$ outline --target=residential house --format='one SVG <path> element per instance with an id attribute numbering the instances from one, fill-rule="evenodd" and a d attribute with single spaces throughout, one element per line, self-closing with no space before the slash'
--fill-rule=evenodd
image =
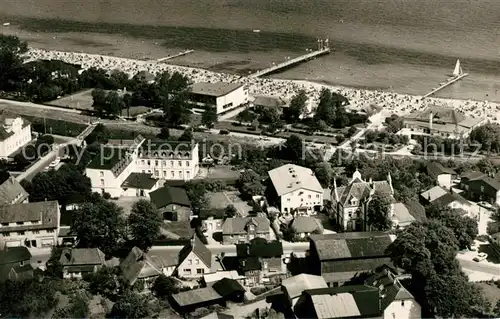
<path id="1" fill-rule="evenodd" d="M 205 216 L 204 218 L 200 216 L 200 219 L 202 219 L 201 224 L 202 229 L 205 235 L 213 236 L 211 235 L 214 233 L 222 233 L 223 229 L 222 226 L 224 222 L 223 217 L 224 217 L 224 213 L 223 211 L 219 211 L 215 214 L 211 216 L 204 214 Z M 201 212 L 200 215 L 202 215 Z"/>
<path id="2" fill-rule="evenodd" d="M 159 179 L 153 178 L 151 174 L 145 173 L 138 173 L 132 172 L 126 179 L 121 186 L 123 190 L 122 196 L 137 197 L 146 197 L 152 192 L 158 189 L 160 185 Z"/>
<path id="3" fill-rule="evenodd" d="M 391 270 L 386 267 L 384 267 L 365 281 L 366 285 L 371 286 L 379 290 L 381 309 L 383 312 L 383 319 L 392 319 L 396 318 L 407 319 L 421 319 L 421 307 L 414 297 L 408 290 L 404 288 L 397 276 Z"/>
<path id="4" fill-rule="evenodd" d="M 144 280 L 145 286 L 149 288 L 157 277 L 164 273 L 165 268 L 160 258 L 149 255 L 137 247 L 133 247 L 127 256 L 120 264 L 120 268 L 124 278 L 127 283 L 132 286 L 139 280 Z"/>
<path id="5" fill-rule="evenodd" d="M 224 298 L 224 300 L 236 302 L 243 302 L 244 298 L 244 295 L 246 291 L 238 281 L 231 279 L 227 278 L 223 278 L 212 285 L 212 288 L 220 295 Z"/>
<path id="6" fill-rule="evenodd" d="M 485 201 L 493 205 L 500 205 L 500 181 L 494 179 L 484 174 L 477 172 L 470 172 L 463 175 L 460 182 L 460 186 L 465 191 L 463 192 L 464 196 L 473 201 Z"/>
<path id="7" fill-rule="evenodd" d="M 413 139 L 418 136 L 436 136 L 444 138 L 457 139 L 467 137 L 474 128 L 487 123 L 487 118 L 479 118 L 465 117 L 465 115 L 454 108 L 435 106 L 431 106 L 424 110 L 415 112 L 403 117 L 403 129 L 397 134 L 406 135 Z"/>
<path id="8" fill-rule="evenodd" d="M 391 206 L 390 218 L 391 218 L 393 225 L 394 228 L 404 228 L 410 225 L 417 220 L 410 212 L 406 205 L 402 203 L 393 203 Z"/>
<path id="9" fill-rule="evenodd" d="M 157 189 L 149 194 L 151 201 L 157 208 L 159 213 L 162 214 L 164 219 L 174 221 L 190 221 L 192 214 L 191 203 L 184 188 L 167 186 Z"/>
<path id="10" fill-rule="evenodd" d="M 60 213 L 59 205 L 57 201 L 43 201 L 45 202 L 24 203 L 0 206 L 0 241 L 4 243 L 6 247 L 23 246 L 31 248 L 50 247 L 58 244 L 58 240 Z"/>
<path id="11" fill-rule="evenodd" d="M 327 284 L 324 279 L 324 278 L 320 276 L 302 273 L 302 274 L 287 278 L 282 281 L 281 288 L 284 294 L 287 301 L 287 308 L 293 308 L 301 295 L 302 295 L 303 291 L 308 290 L 324 288 L 328 288 Z"/>
<path id="12" fill-rule="evenodd" d="M 151 175 L 153 179 L 176 180 L 186 181 L 193 179 L 199 172 L 199 163 L 198 144 L 189 142 L 148 140 L 140 136 L 124 146 L 111 143 L 112 147 L 105 147 L 87 166 L 85 171 L 91 182 L 93 192 L 108 193 L 113 197 L 119 197 L 125 194 L 133 193 L 145 196 L 148 192 L 154 189 L 156 185 L 150 186 L 152 181 L 146 181 L 135 187 L 131 187 L 130 183 L 136 184 L 138 177 L 133 175 L 129 178 L 132 173 L 142 173 Z M 141 188 L 146 186 L 151 188 Z"/>
<path id="13" fill-rule="evenodd" d="M 14 281 L 28 279 L 33 278 L 33 268 L 30 263 L 31 258 L 31 254 L 26 247 L 11 247 L 4 250 L 0 250 L 0 283 L 9 280 Z"/>
<path id="14" fill-rule="evenodd" d="M 7 178 L 0 184 L 0 205 L 7 205 L 14 204 L 27 203 L 29 195 L 21 185 L 17 179 L 13 177 L 9 172 L 6 175 Z"/>
<path id="15" fill-rule="evenodd" d="M 231 218 L 227 218 L 224 222 L 222 226 L 223 244 L 228 245 L 228 244 L 247 243 L 256 238 L 262 238 L 266 240 L 270 240 L 270 221 L 265 217 L 235 217 Z"/>
<path id="16" fill-rule="evenodd" d="M 338 286 L 348 281 L 356 275 L 376 268 L 384 264 L 388 263 L 390 259 L 386 251 L 387 247 L 394 240 L 395 236 L 380 232 L 352 232 L 348 233 L 344 233 L 320 235 L 310 235 L 310 252 L 308 258 L 308 262 L 309 272 L 316 275 L 321 275 L 330 286 Z"/>
<path id="17" fill-rule="evenodd" d="M 225 305 L 224 298 L 220 295 L 211 287 L 206 287 L 204 288 L 200 288 L 174 294 L 169 297 L 169 302 L 175 310 L 181 313 L 188 313 L 202 307 L 207 307 L 215 305 Z"/>
<path id="18" fill-rule="evenodd" d="M 32 139 L 31 126 L 30 122 L 20 117 L 9 117 L 2 112 L 0 115 L 0 158 L 7 159 L 11 155 L 29 143 Z"/>
<path id="19" fill-rule="evenodd" d="M 320 220 L 314 217 L 310 216 L 296 216 L 290 226 L 293 230 L 298 238 L 303 239 L 307 237 L 312 234 L 323 234 L 324 229 Z"/>
<path id="20" fill-rule="evenodd" d="M 268 173 L 279 200 L 281 213 L 290 213 L 302 215 L 310 215 L 319 212 L 323 206 L 323 189 L 316 177 L 311 169 L 292 164 L 286 164 L 269 171 Z"/>
<path id="21" fill-rule="evenodd" d="M 63 250 L 60 259 L 60 263 L 63 270 L 63 278 L 68 279 L 74 278 L 81 279 L 84 275 L 97 272 L 102 267 L 106 266 L 105 255 L 99 248 L 67 248 Z"/>
<path id="22" fill-rule="evenodd" d="M 424 192 L 420 196 L 421 200 L 424 205 L 435 205 L 439 207 L 447 207 L 451 209 L 456 209 L 461 210 L 467 213 L 471 212 L 472 203 L 470 202 L 459 194 L 453 191 L 453 189 L 447 190 L 440 186 L 436 186 Z"/>
<path id="23" fill-rule="evenodd" d="M 210 250 L 203 244 L 197 236 L 193 236 L 189 244 L 185 246 L 179 253 L 179 263 L 177 269 L 177 274 L 179 277 L 192 278 L 198 278 L 202 277 L 206 273 L 210 273 L 211 268 L 212 264 L 212 254 Z"/>
<path id="24" fill-rule="evenodd" d="M 223 114 L 244 104 L 248 103 L 248 89 L 243 85 L 239 83 L 220 82 L 216 83 L 200 82 L 191 85 L 190 89 L 189 100 L 193 107 L 205 109 L 212 106 L 216 111 L 217 114 Z"/>
<path id="25" fill-rule="evenodd" d="M 283 247 L 281 241 L 266 241 L 260 238 L 256 238 L 247 244 L 237 244 L 236 247 L 237 255 L 239 263 L 239 270 L 241 275 L 245 276 L 244 284 L 248 286 L 252 286 L 256 284 L 260 284 L 274 280 L 278 280 L 279 281 L 286 272 L 286 268 L 283 259 Z"/>
<path id="26" fill-rule="evenodd" d="M 450 189 L 453 183 L 457 176 L 457 173 L 452 169 L 448 167 L 443 166 L 440 162 L 430 162 L 427 166 L 427 171 L 429 175 L 436 178 L 437 185 L 445 188 Z"/>
<path id="27" fill-rule="evenodd" d="M 156 260 L 160 260 L 163 267 L 162 272 L 167 276 L 172 276 L 175 272 L 179 263 L 179 252 L 175 250 L 170 250 L 166 249 L 160 251 L 158 250 L 153 253 L 150 250 L 147 254 L 151 259 Z"/>
<path id="28" fill-rule="evenodd" d="M 364 181 L 360 172 L 356 169 L 348 185 L 344 187 L 337 187 L 336 181 L 334 181 L 334 187 L 332 191 L 332 204 L 331 206 L 336 224 L 344 230 L 349 231 L 362 230 L 366 229 L 364 223 L 367 219 L 367 211 L 369 203 L 374 194 L 376 194 L 387 197 L 393 200 L 393 196 L 394 192 L 392 184 L 392 179 L 389 173 L 386 181 Z"/>
<path id="29" fill-rule="evenodd" d="M 347 286 L 331 288 L 323 288 L 307 290 L 304 291 L 294 307 L 295 315 L 299 318 L 313 318 L 322 319 L 345 318 L 379 318 L 383 315 L 380 307 L 379 292 L 377 288 L 365 285 L 355 285 L 351 286 Z"/>
<path id="30" fill-rule="evenodd" d="M 203 282 L 206 286 L 210 286 L 214 284 L 216 282 L 222 279 L 226 278 L 234 280 L 236 280 L 238 283 L 243 284 L 245 277 L 238 274 L 239 273 L 235 270 L 230 270 L 232 271 L 218 271 L 213 273 L 205 274 L 203 277 Z"/>

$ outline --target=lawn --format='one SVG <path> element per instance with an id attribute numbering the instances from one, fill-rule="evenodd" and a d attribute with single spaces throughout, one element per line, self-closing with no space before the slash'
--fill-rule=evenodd
<path id="1" fill-rule="evenodd" d="M 93 99 L 91 94 L 92 90 L 83 91 L 67 96 L 63 97 L 59 99 L 47 102 L 47 104 L 75 109 L 88 110 L 93 110 L 92 103 L 93 105 Z"/>
<path id="2" fill-rule="evenodd" d="M 191 238 L 194 233 L 194 229 L 192 227 L 191 229 L 190 221 L 179 221 L 175 222 L 165 222 L 162 224 L 162 228 L 177 235 L 181 238 Z"/>
<path id="3" fill-rule="evenodd" d="M 495 283 L 491 283 L 482 282 L 478 283 L 473 284 L 483 289 L 484 295 L 493 307 L 495 307 L 496 303 L 500 300 L 500 289 Z"/>
<path id="4" fill-rule="evenodd" d="M 109 139 L 130 140 L 131 140 L 135 139 L 138 135 L 142 135 L 145 138 L 154 137 L 154 135 L 150 135 L 136 132 L 137 131 L 120 129 L 108 128 L 109 135 Z"/>
<path id="5" fill-rule="evenodd" d="M 137 106 L 133 107 L 130 107 L 130 109 L 123 109 L 121 113 L 121 116 L 128 117 L 135 117 L 138 115 L 146 113 L 150 111 L 151 109 L 152 108 L 141 106 Z"/>
<path id="6" fill-rule="evenodd" d="M 21 115 L 25 118 L 31 122 L 33 131 L 43 134 L 52 134 L 66 136 L 75 137 L 85 130 L 87 126 L 86 124 L 77 123 L 60 120 L 46 118 L 46 119 L 25 115 Z"/>

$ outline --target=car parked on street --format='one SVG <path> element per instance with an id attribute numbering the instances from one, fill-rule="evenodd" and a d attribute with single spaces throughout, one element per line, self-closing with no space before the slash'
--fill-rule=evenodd
<path id="1" fill-rule="evenodd" d="M 488 255 L 485 253 L 478 253 L 478 254 L 473 260 L 473 261 L 478 262 L 480 262 L 487 259 Z"/>

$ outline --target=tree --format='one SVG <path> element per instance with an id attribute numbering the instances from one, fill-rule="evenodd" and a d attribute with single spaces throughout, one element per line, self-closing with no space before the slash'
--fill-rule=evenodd
<path id="1" fill-rule="evenodd" d="M 76 294 L 70 297 L 69 306 L 57 310 L 52 317 L 53 319 L 60 318 L 62 319 L 67 318 L 87 318 L 90 312 L 89 309 L 89 302 L 87 298 L 82 294 Z"/>
<path id="2" fill-rule="evenodd" d="M 285 143 L 285 148 L 283 152 L 284 158 L 284 159 L 292 161 L 298 161 L 304 158 L 304 147 L 302 139 L 297 135 L 293 134 L 292 135 L 288 137 Z"/>
<path id="3" fill-rule="evenodd" d="M 450 211 L 446 211 L 441 214 L 438 218 L 444 225 L 453 231 L 457 241 L 459 249 L 463 249 L 470 248 L 478 234 L 478 227 L 477 222 L 473 219 L 467 216 L 461 216 L 456 212 Z"/>
<path id="4" fill-rule="evenodd" d="M 287 118 L 291 123 L 296 122 L 300 119 L 301 116 L 305 115 L 306 111 L 307 111 L 306 106 L 308 99 L 306 92 L 303 90 L 301 90 L 291 99 L 290 104 L 286 112 Z"/>
<path id="5" fill-rule="evenodd" d="M 10 91 L 18 88 L 23 80 L 23 59 L 22 54 L 28 51 L 27 43 L 25 41 L 21 41 L 18 37 L 2 34 L 0 37 L 0 90 L 5 91 Z"/>
<path id="6" fill-rule="evenodd" d="M 0 308 L 0 313 L 6 317 L 42 317 L 52 308 L 55 303 L 55 291 L 53 282 L 46 280 L 41 281 L 37 278 L 19 281 L 12 281 L 8 280 L 0 284 Z"/>
<path id="7" fill-rule="evenodd" d="M 243 197 L 249 199 L 253 196 L 258 195 L 263 195 L 265 190 L 265 189 L 260 180 L 260 176 L 252 170 L 244 170 L 240 175 L 240 176 L 236 182 L 236 185 L 240 191 Z"/>
<path id="8" fill-rule="evenodd" d="M 128 222 L 130 229 L 130 233 L 135 243 L 135 245 L 143 250 L 148 250 L 153 244 L 160 234 L 160 228 L 162 221 L 159 214 L 154 206 L 148 200 L 141 199 L 133 204 L 130 214 L 128 218 Z"/>
<path id="9" fill-rule="evenodd" d="M 153 284 L 152 289 L 156 296 L 160 298 L 165 298 L 171 295 L 171 294 L 178 293 L 179 289 L 176 281 L 172 277 L 168 277 L 162 274 L 156 278 Z"/>
<path id="10" fill-rule="evenodd" d="M 244 110 L 237 114 L 236 119 L 241 125 L 242 123 L 243 122 L 250 123 L 257 119 L 257 115 L 253 112 L 246 108 Z"/>
<path id="11" fill-rule="evenodd" d="M 112 318 L 129 318 L 133 319 L 138 318 L 144 318 L 149 316 L 149 311 L 147 305 L 147 299 L 144 297 L 136 293 L 131 291 L 126 291 L 123 295 L 119 297 L 115 304 L 113 306 L 110 316 Z"/>
<path id="12" fill-rule="evenodd" d="M 194 140 L 193 129 L 191 128 L 186 128 L 182 134 L 178 139 L 180 141 L 185 141 L 190 142 Z"/>
<path id="13" fill-rule="evenodd" d="M 89 144 L 97 143 L 102 144 L 106 144 L 108 141 L 110 137 L 110 133 L 109 131 L 103 124 L 99 123 L 100 124 L 97 124 L 93 131 L 89 134 L 85 140 L 86 143 Z"/>
<path id="14" fill-rule="evenodd" d="M 218 121 L 218 116 L 214 107 L 209 107 L 211 108 L 206 109 L 204 113 L 202 114 L 201 123 L 208 128 L 213 128 L 214 124 Z"/>
<path id="15" fill-rule="evenodd" d="M 60 262 L 60 258 L 63 250 L 63 248 L 55 246 L 54 245 L 51 249 L 51 255 L 49 259 L 46 264 L 46 269 L 47 269 L 45 273 L 50 276 L 56 278 L 62 278 L 63 274 L 62 266 Z"/>
<path id="16" fill-rule="evenodd" d="M 97 247 L 109 254 L 115 250 L 118 244 L 124 239 L 125 229 L 125 223 L 122 217 L 123 213 L 123 209 L 112 202 L 102 200 L 96 203 L 85 203 L 74 213 L 71 230 L 76 235 L 79 246 L 88 248 Z"/>
<path id="17" fill-rule="evenodd" d="M 156 136 L 160 139 L 166 140 L 170 139 L 170 133 L 169 128 L 167 124 L 166 124 L 161 127 L 161 129 L 160 133 Z"/>
<path id="18" fill-rule="evenodd" d="M 97 272 L 88 274 L 84 278 L 89 284 L 89 290 L 94 294 L 100 294 L 109 298 L 116 298 L 124 287 L 126 286 L 123 277 L 120 276 L 121 272 L 119 267 L 101 267 Z"/>
<path id="19" fill-rule="evenodd" d="M 224 213 L 224 217 L 226 218 L 230 218 L 235 217 L 238 211 L 236 207 L 232 204 L 230 204 L 225 208 Z"/>
<path id="20" fill-rule="evenodd" d="M 381 195 L 376 192 L 372 197 L 368 204 L 367 210 L 366 221 L 365 220 L 366 225 L 376 229 L 376 230 L 383 231 L 390 229 L 392 226 L 392 222 L 389 216 L 391 204 L 388 198 Z"/>
<path id="21" fill-rule="evenodd" d="M 318 163 L 314 171 L 317 179 L 323 187 L 327 188 L 329 187 L 334 176 L 334 172 L 330 163 L 326 162 L 320 162 L 322 163 Z"/>
<path id="22" fill-rule="evenodd" d="M 207 195 L 207 191 L 204 184 L 202 183 L 191 182 L 187 182 L 185 185 L 187 195 L 191 202 L 191 206 L 193 211 L 197 214 L 207 209 L 209 202 Z"/>

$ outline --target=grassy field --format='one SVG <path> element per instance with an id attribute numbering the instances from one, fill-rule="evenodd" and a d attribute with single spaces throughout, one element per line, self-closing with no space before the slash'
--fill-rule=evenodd
<path id="1" fill-rule="evenodd" d="M 487 300 L 491 303 L 492 307 L 495 307 L 496 303 L 500 300 L 500 290 L 495 283 L 486 283 L 480 282 L 482 283 L 474 283 L 474 284 L 482 289 Z"/>
<path id="2" fill-rule="evenodd" d="M 121 116 L 128 117 L 135 117 L 135 116 L 149 112 L 151 109 L 152 108 L 141 106 L 137 106 L 135 107 L 130 107 L 130 109 L 123 109 L 121 113 Z"/>
<path id="3" fill-rule="evenodd" d="M 45 119 L 26 115 L 21 115 L 32 123 L 32 130 L 39 133 L 46 134 L 44 133 L 66 136 L 75 137 L 79 135 L 87 126 L 86 124 L 76 123 L 62 120 L 50 119 L 49 118 Z"/>
<path id="4" fill-rule="evenodd" d="M 165 222 L 162 224 L 162 228 L 177 235 L 181 238 L 191 238 L 191 237 L 194 233 L 193 227 L 192 229 L 189 221 L 178 221 L 176 222 Z"/>
<path id="5" fill-rule="evenodd" d="M 54 100 L 47 103 L 47 104 L 75 109 L 88 110 L 93 110 L 92 103 L 93 105 L 93 99 L 91 94 L 92 90 L 88 90 L 79 92 L 72 95 L 66 96 L 60 99 Z"/>

